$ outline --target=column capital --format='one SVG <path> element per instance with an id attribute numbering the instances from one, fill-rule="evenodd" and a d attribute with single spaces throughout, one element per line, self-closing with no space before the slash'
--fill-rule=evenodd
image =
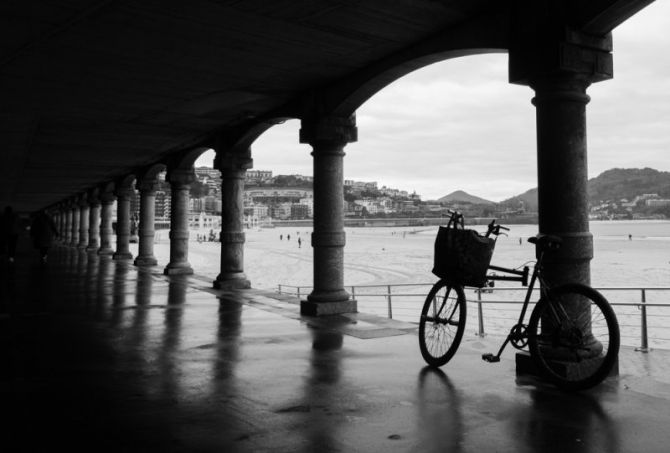
<path id="1" fill-rule="evenodd" d="M 131 198 L 134 193 L 134 191 L 132 187 L 119 187 L 121 188 L 117 188 L 114 192 L 114 195 L 120 200 L 126 200 Z"/>
<path id="2" fill-rule="evenodd" d="M 244 172 L 253 167 L 253 161 L 250 156 L 250 151 L 248 150 L 243 154 L 241 153 L 225 150 L 220 151 L 216 149 L 216 156 L 214 160 L 214 167 L 223 173 L 238 172 Z"/>
<path id="3" fill-rule="evenodd" d="M 78 207 L 83 208 L 88 208 L 90 204 L 89 198 L 88 194 L 84 193 L 77 199 L 77 203 Z"/>
<path id="4" fill-rule="evenodd" d="M 116 199 L 116 194 L 112 191 L 108 191 L 104 192 L 101 192 L 98 197 L 98 198 L 102 204 L 109 204 L 113 203 Z"/>
<path id="5" fill-rule="evenodd" d="M 120 199 L 127 199 L 131 197 L 134 193 L 135 177 L 127 177 L 123 179 L 116 182 L 114 191 L 114 195 Z"/>
<path id="6" fill-rule="evenodd" d="M 601 36 L 590 35 L 572 28 L 565 24 L 545 23 L 540 19 L 526 19 L 533 22 L 534 26 L 524 25 L 516 27 L 509 54 L 509 81 L 516 84 L 529 85 L 534 89 L 541 81 L 569 76 L 587 86 L 593 83 L 613 78 L 612 34 Z"/>
<path id="7" fill-rule="evenodd" d="M 151 194 L 156 192 L 158 188 L 158 182 L 156 178 L 149 178 L 143 179 L 138 181 L 137 188 L 141 194 Z"/>
<path id="8" fill-rule="evenodd" d="M 182 186 L 187 186 L 193 183 L 196 179 L 195 172 L 193 168 L 188 169 L 184 169 L 178 168 L 179 169 L 169 170 L 167 174 L 167 179 L 170 184 L 177 187 Z"/>
<path id="9" fill-rule="evenodd" d="M 100 204 L 100 191 L 96 188 L 89 190 L 86 195 L 86 198 L 89 204 L 89 206 L 95 206 Z"/>
<path id="10" fill-rule="evenodd" d="M 318 143 L 331 143 L 337 145 L 343 146 L 349 143 L 357 141 L 357 131 L 355 113 L 350 116 L 319 116 L 302 119 L 300 133 L 300 143 L 308 143 L 311 145 Z"/>

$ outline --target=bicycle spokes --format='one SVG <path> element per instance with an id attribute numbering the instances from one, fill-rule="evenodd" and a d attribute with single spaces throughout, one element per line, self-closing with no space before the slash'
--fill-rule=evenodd
<path id="1" fill-rule="evenodd" d="M 457 349 L 463 334 L 466 316 L 466 302 L 462 287 L 452 287 L 441 281 L 434 286 L 425 301 L 419 325 L 419 338 L 421 351 L 426 362 L 433 366 L 441 366 L 451 358 Z"/>
<path id="2" fill-rule="evenodd" d="M 619 346 L 619 333 L 616 318 L 607 301 L 596 291 L 583 285 L 575 284 L 557 288 L 535 307 L 529 325 L 529 337 L 530 351 L 539 366 L 554 383 L 566 389 L 583 389 L 597 384 L 605 378 L 615 362 Z"/>
<path id="3" fill-rule="evenodd" d="M 458 311 L 459 305 L 456 298 L 450 296 L 451 288 L 447 288 L 445 294 L 436 294 L 432 303 L 432 316 L 427 316 L 425 320 L 441 324 L 447 324 L 457 326 L 460 321 L 460 314 Z M 442 317 L 443 312 L 449 313 Z"/>

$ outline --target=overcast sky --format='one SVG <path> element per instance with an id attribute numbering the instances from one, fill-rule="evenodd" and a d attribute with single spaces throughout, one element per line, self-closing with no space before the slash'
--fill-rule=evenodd
<path id="1" fill-rule="evenodd" d="M 459 189 L 493 201 L 501 201 L 536 186 L 535 110 L 531 103 L 533 92 L 529 87 L 513 85 L 507 82 L 507 54 L 492 54 L 453 59 L 421 69 L 391 84 L 373 97 L 357 111 L 358 142 L 347 145 L 344 163 L 345 179 L 379 182 L 377 184 L 419 193 L 424 200 L 435 199 Z M 649 167 L 670 172 L 670 59 L 668 26 L 670 22 L 670 0 L 657 0 L 614 31 L 614 79 L 592 85 L 588 90 L 591 100 L 587 107 L 589 178 L 611 168 L 636 168 Z M 298 143 L 299 121 L 290 121 L 270 129 L 251 146 L 255 169 L 271 170 L 276 174 L 295 174 L 312 175 L 311 147 Z M 197 164 L 212 165 L 212 155 L 203 155 Z"/>

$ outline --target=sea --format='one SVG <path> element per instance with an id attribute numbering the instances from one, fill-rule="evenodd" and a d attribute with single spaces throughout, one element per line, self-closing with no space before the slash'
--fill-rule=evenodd
<path id="1" fill-rule="evenodd" d="M 591 283 L 613 304 L 621 326 L 623 344 L 635 347 L 644 346 L 644 319 L 646 319 L 647 347 L 670 349 L 670 221 L 592 221 L 589 226 L 594 239 L 594 257 L 591 263 Z M 345 287 L 357 298 L 359 311 L 377 314 L 409 322 L 417 322 L 421 306 L 430 287 L 437 279 L 432 273 L 434 241 L 438 226 L 422 227 L 346 227 L 346 244 L 344 258 Z M 245 257 L 245 271 L 254 288 L 291 292 L 306 296 L 311 289 L 313 269 L 312 250 L 310 243 L 311 227 L 277 227 L 246 230 Z M 472 289 L 465 291 L 468 299 L 468 333 L 503 334 L 515 321 L 525 290 L 517 283 L 497 282 L 494 292 L 481 294 Z M 535 261 L 534 247 L 525 240 L 539 231 L 537 225 L 511 225 L 509 234 L 498 238 L 492 264 L 515 268 Z M 214 279 L 219 272 L 220 246 L 217 242 L 199 242 L 194 239 L 203 232 L 193 230 L 189 247 L 189 259 L 196 273 Z M 169 242 L 167 230 L 157 233 L 155 252 L 160 265 L 169 262 Z M 484 226 L 473 226 L 483 232 Z M 481 312 L 483 322 L 478 321 Z"/>

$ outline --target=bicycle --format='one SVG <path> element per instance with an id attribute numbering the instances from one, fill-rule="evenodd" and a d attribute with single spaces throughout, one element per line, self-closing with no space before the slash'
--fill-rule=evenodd
<path id="1" fill-rule="evenodd" d="M 561 248 L 561 237 L 544 234 L 539 234 L 527 240 L 536 246 L 537 260 L 531 273 L 527 265 L 520 270 L 488 265 L 488 270 L 496 271 L 504 274 L 487 274 L 487 280 L 519 281 L 527 290 L 517 323 L 512 328 L 496 354 L 488 353 L 481 356 L 483 360 L 492 363 L 499 362 L 501 355 L 508 344 L 519 350 L 528 350 L 533 361 L 541 374 L 558 387 L 567 390 L 579 390 L 592 387 L 603 381 L 610 373 L 617 359 L 620 343 L 619 327 L 615 314 L 607 300 L 596 290 L 584 284 L 572 283 L 551 287 L 543 276 L 543 260 L 546 254 Z M 465 329 L 467 308 L 463 285 L 442 277 L 428 293 L 422 309 L 419 327 L 419 343 L 422 356 L 430 366 L 438 367 L 447 363 L 457 351 Z M 524 323 L 534 288 L 538 280 L 540 284 L 540 296 L 531 313 L 527 324 Z M 486 236 L 497 240 L 498 236 L 509 229 L 493 222 L 489 224 Z M 462 214 L 451 210 L 450 224 L 459 217 L 462 226 Z"/>

